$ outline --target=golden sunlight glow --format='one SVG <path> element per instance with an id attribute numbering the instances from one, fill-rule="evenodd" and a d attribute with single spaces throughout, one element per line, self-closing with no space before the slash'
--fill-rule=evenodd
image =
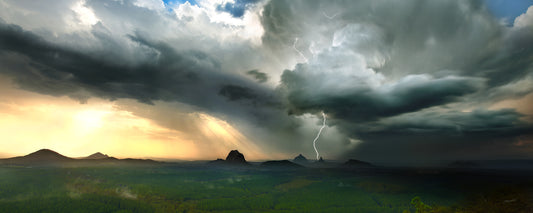
<path id="1" fill-rule="evenodd" d="M 182 126 L 161 126 L 154 120 L 139 116 L 130 111 L 140 107 L 152 111 L 160 112 L 161 106 L 140 104 L 134 101 L 113 102 L 94 98 L 83 104 L 66 97 L 55 97 L 37 94 L 13 88 L 10 82 L 0 77 L 0 146 L 3 147 L 2 157 L 17 156 L 24 155 L 43 148 L 51 149 L 70 157 L 76 157 L 87 156 L 96 152 L 101 152 L 118 158 L 168 158 L 190 160 L 215 159 L 223 157 L 232 149 L 238 149 L 246 154 L 247 159 L 265 158 L 264 154 L 253 143 L 227 122 L 204 113 L 180 113 L 178 108 L 166 109 L 165 116 L 170 117 L 177 122 L 181 122 L 185 116 L 190 123 Z M 129 110 L 116 104 L 126 104 L 134 107 Z"/>
<path id="2" fill-rule="evenodd" d="M 77 126 L 77 130 L 81 132 L 80 133 L 84 135 L 90 133 L 90 132 L 99 128 L 102 127 L 102 118 L 107 114 L 112 113 L 108 111 L 89 110 L 85 110 L 77 113 L 73 116 L 74 125 Z"/>
<path id="3" fill-rule="evenodd" d="M 511 100 L 505 100 L 498 102 L 494 103 L 490 108 L 491 110 L 495 110 L 507 108 L 511 108 L 516 110 L 516 111 L 525 115 L 527 115 L 521 118 L 522 119 L 529 122 L 533 122 L 533 108 L 531 107 L 533 104 L 533 94 L 529 94 L 519 99 Z"/>
<path id="4" fill-rule="evenodd" d="M 207 140 L 211 142 L 209 148 L 216 153 L 218 157 L 225 157 L 225 156 L 229 150 L 237 149 L 246 154 L 249 159 L 262 159 L 266 158 L 265 154 L 253 143 L 248 140 L 245 136 L 227 122 L 209 115 L 200 113 L 195 113 L 198 117 L 203 125 L 200 128 L 202 135 L 205 135 Z"/>

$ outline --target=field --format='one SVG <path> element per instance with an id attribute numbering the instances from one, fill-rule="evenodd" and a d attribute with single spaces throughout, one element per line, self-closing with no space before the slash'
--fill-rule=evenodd
<path id="1" fill-rule="evenodd" d="M 531 212 L 533 185 L 531 173 L 521 172 L 466 171 L 399 169 L 271 169 L 258 166 L 242 167 L 211 167 L 205 164 L 174 163 L 147 165 L 73 166 L 12 167 L 6 166 L 0 167 L 0 212 Z"/>

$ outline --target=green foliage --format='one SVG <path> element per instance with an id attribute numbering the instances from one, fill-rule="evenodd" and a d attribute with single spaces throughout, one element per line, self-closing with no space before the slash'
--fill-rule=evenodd
<path id="1" fill-rule="evenodd" d="M 421 198 L 419 196 L 415 196 L 410 203 L 412 208 L 413 207 L 415 211 L 415 213 L 448 213 L 457 212 L 457 211 L 449 207 L 441 206 L 437 205 L 431 206 L 426 204 L 422 202 Z M 411 213 L 411 211 L 407 210 L 403 210 L 403 213 Z"/>
<path id="2" fill-rule="evenodd" d="M 375 181 L 365 181 L 358 183 L 358 187 L 359 187 L 365 190 L 365 191 L 379 193 L 399 193 L 404 192 L 408 189 L 407 188 L 401 185 L 397 184 L 383 182 Z"/>
<path id="3" fill-rule="evenodd" d="M 531 191 L 526 190 L 526 187 L 516 186 L 507 186 L 503 187 L 499 187 L 481 192 L 473 195 L 469 197 L 463 206 L 459 208 L 458 212 L 479 213 L 508 213 L 533 212 L 533 199 Z"/>
<path id="4" fill-rule="evenodd" d="M 22 200 L 7 202 L 1 202 L 0 207 L 0 212 L 48 212 L 52 213 L 59 212 L 78 212 L 82 213 L 85 212 L 89 213 L 94 212 L 154 212 L 153 208 L 149 205 L 144 203 L 109 196 L 93 195 L 85 195 L 77 199 L 74 199 L 66 197 L 34 198 L 26 200 Z"/>
<path id="5" fill-rule="evenodd" d="M 411 207 L 406 201 L 418 194 L 431 201 L 431 212 L 443 212 L 438 209 L 447 209 L 436 204 L 450 204 L 448 197 L 434 197 L 433 193 L 436 189 L 428 190 L 418 183 L 400 182 L 390 178 L 380 178 L 319 170 L 305 171 L 280 171 L 240 170 L 162 166 L 133 166 L 127 167 L 100 167 L 61 168 L 57 167 L 29 168 L 0 168 L 0 212 L 217 212 L 400 212 Z M 411 209 L 424 209 L 416 212 L 430 212 L 419 198 L 412 200 Z"/>
<path id="6" fill-rule="evenodd" d="M 428 205 L 422 202 L 419 196 L 415 196 L 411 201 L 411 205 L 414 206 L 415 210 L 416 213 L 426 213 L 433 212 L 430 210 L 432 210 L 431 206 Z"/>

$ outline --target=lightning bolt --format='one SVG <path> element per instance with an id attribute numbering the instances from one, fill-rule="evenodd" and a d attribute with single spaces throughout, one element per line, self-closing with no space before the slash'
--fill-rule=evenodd
<path id="1" fill-rule="evenodd" d="M 294 42 L 293 44 L 293 48 L 303 59 L 304 57 L 305 63 L 308 63 L 308 60 L 303 53 L 296 48 L 296 44 L 297 44 L 299 38 L 297 37 L 296 37 Z"/>
<path id="2" fill-rule="evenodd" d="M 322 131 L 325 128 L 326 124 L 326 115 L 323 111 L 322 113 L 323 119 L 323 123 L 316 137 L 313 141 L 313 146 L 316 153 L 316 159 L 319 160 L 319 153 L 316 147 L 316 143 L 318 139 L 319 138 Z"/>
<path id="3" fill-rule="evenodd" d="M 340 14 L 340 12 L 338 12 L 335 14 L 331 16 L 327 15 L 323 10 L 323 14 L 326 18 L 331 19 L 335 18 L 336 16 Z"/>

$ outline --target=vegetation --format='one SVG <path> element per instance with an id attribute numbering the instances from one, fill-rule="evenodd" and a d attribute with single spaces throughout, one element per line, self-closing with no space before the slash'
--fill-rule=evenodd
<path id="1" fill-rule="evenodd" d="M 476 192 L 465 201 L 466 193 L 458 190 L 449 190 L 450 183 L 423 178 L 417 179 L 402 178 L 373 174 L 364 174 L 324 170 L 271 170 L 216 168 L 168 165 L 164 166 L 120 166 L 64 168 L 58 167 L 0 167 L 0 212 L 253 212 L 445 212 L 506 212 L 498 210 L 506 209 L 510 212 L 519 212 L 531 206 L 530 192 L 525 186 L 518 189 L 488 193 L 476 197 Z"/>

